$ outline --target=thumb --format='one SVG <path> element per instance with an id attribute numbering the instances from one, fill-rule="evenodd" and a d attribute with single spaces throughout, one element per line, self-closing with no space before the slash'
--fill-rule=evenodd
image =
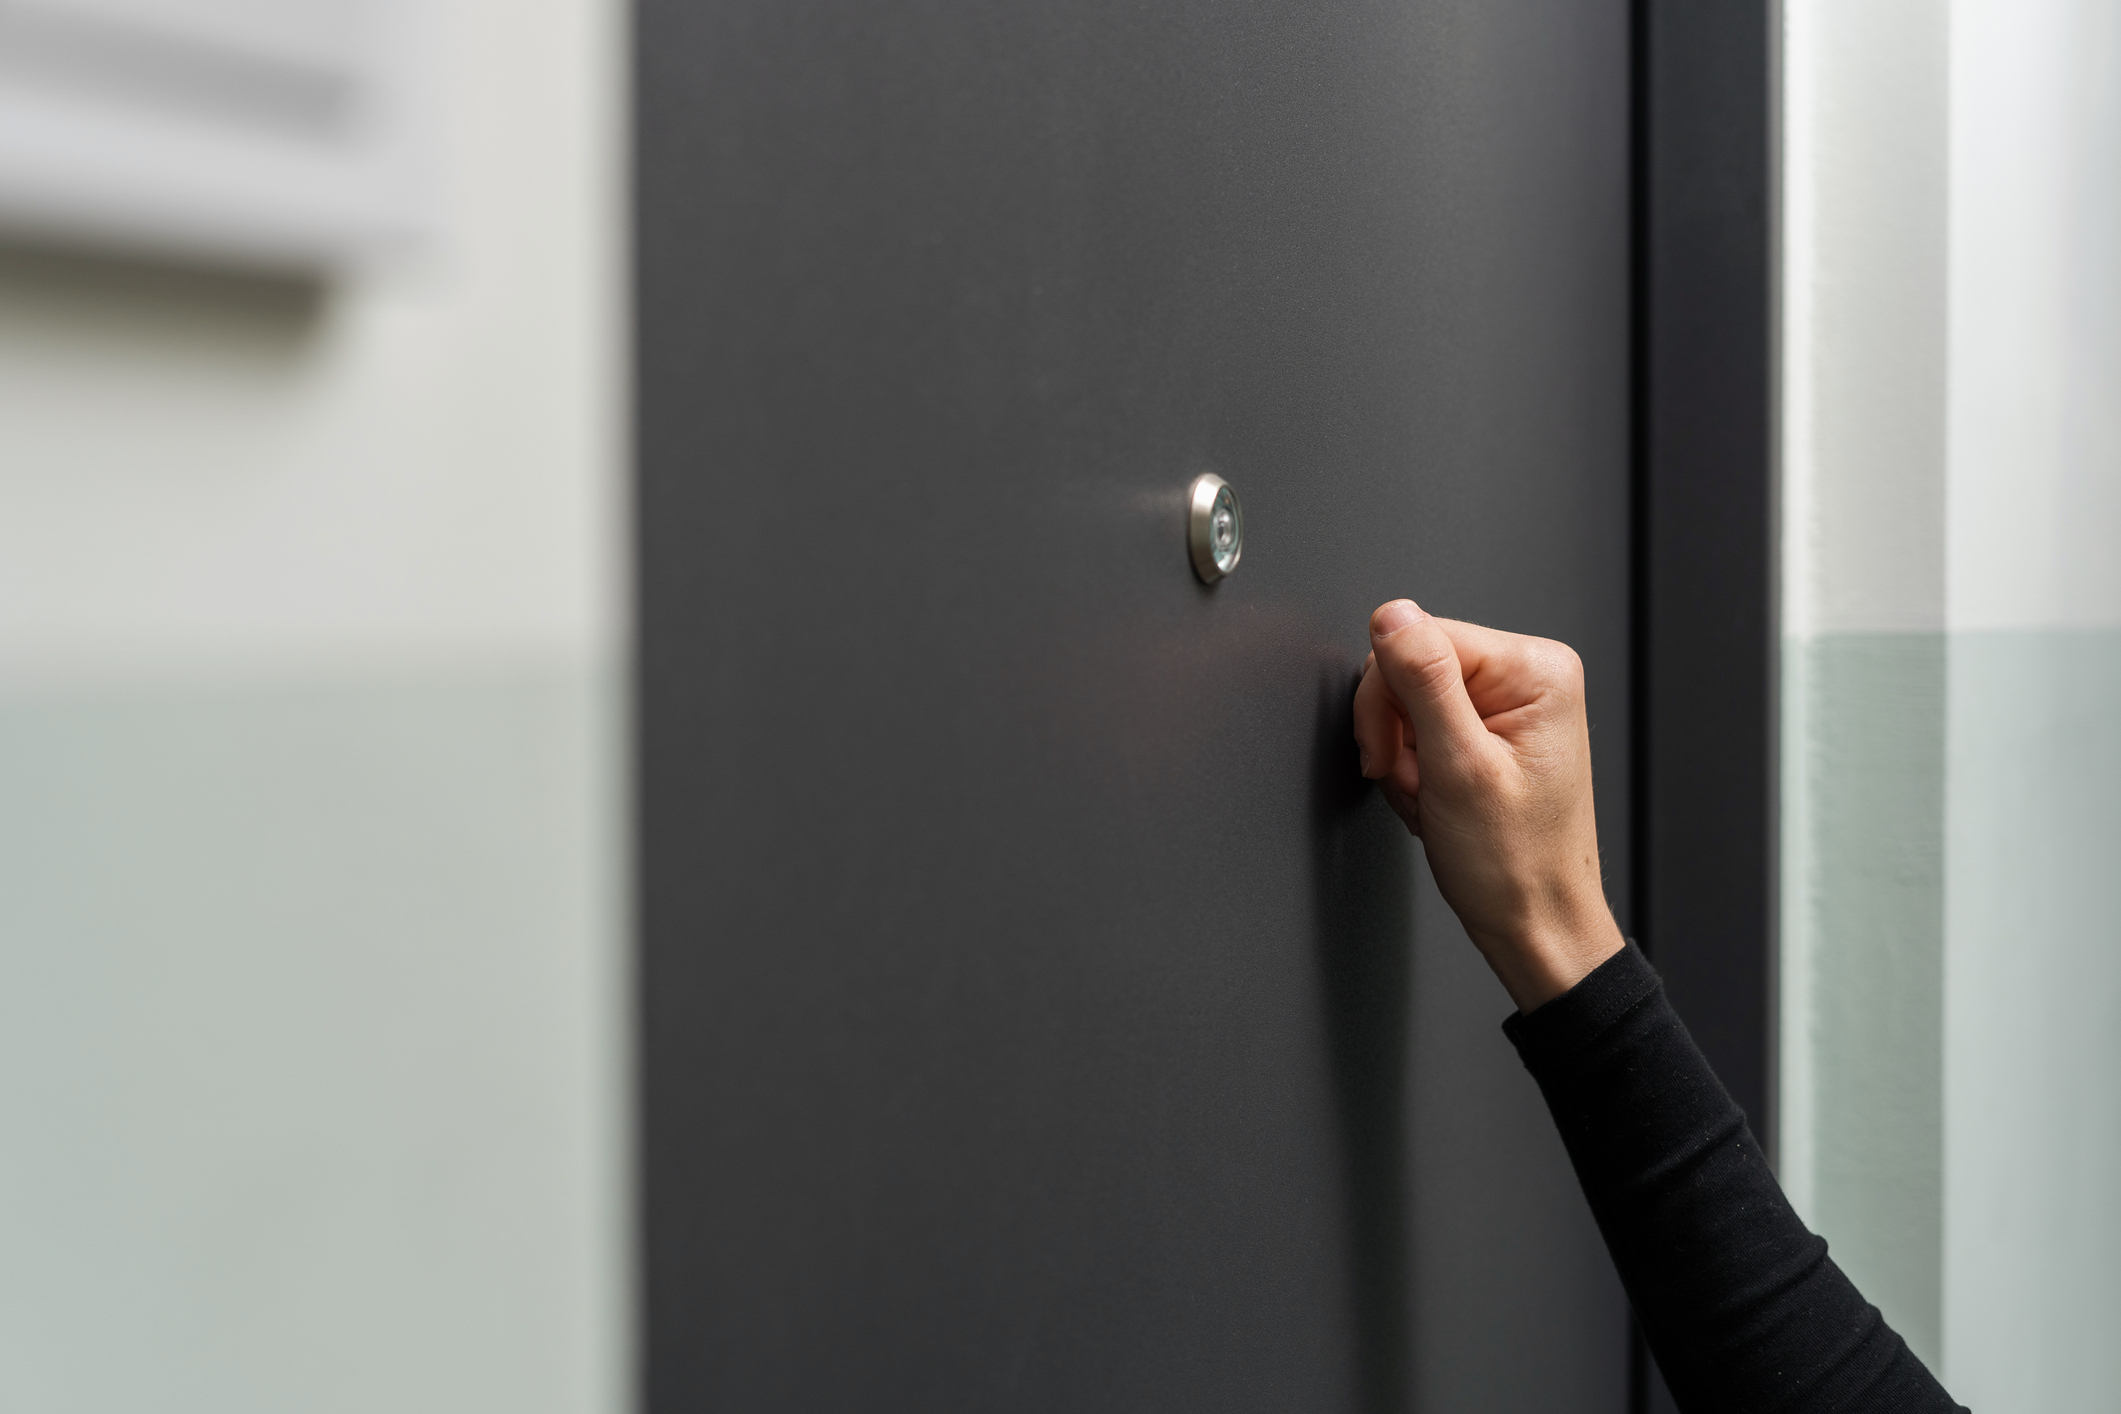
<path id="1" fill-rule="evenodd" d="M 1371 615 L 1370 630 L 1377 667 L 1409 718 L 1417 751 L 1434 760 L 1434 754 L 1457 755 L 1476 753 L 1484 747 L 1487 729 L 1468 696 L 1455 646 L 1440 624 L 1410 600 L 1401 599 L 1384 604 Z"/>

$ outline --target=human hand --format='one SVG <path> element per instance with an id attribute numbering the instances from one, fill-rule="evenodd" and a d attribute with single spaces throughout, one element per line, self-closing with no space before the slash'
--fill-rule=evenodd
<path id="1" fill-rule="evenodd" d="M 1624 945 L 1602 891 L 1581 661 L 1567 645 L 1430 616 L 1403 598 L 1377 608 L 1369 622 L 1373 648 L 1355 699 L 1354 724 L 1365 776 L 1377 780 L 1396 813 L 1423 842 L 1438 887 L 1522 1013 L 1562 994 Z"/>

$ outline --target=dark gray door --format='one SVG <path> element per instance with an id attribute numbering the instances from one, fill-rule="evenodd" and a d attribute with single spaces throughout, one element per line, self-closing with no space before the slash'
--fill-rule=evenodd
<path id="1" fill-rule="evenodd" d="M 1626 1403 L 1625 1306 L 1538 1096 L 1496 1027 L 1508 1010 L 1389 811 L 1357 782 L 1346 717 L 1369 609 L 1386 597 L 1575 643 L 1589 664 L 1608 878 L 1628 877 L 1628 8 L 1624 0 L 1270 0 L 643 0 L 638 36 L 641 1021 L 646 1377 L 651 1410 L 1620 1410 Z M 1212 590 L 1189 571 L 1180 495 L 1203 469 L 1234 483 L 1248 518 L 1244 563 Z"/>

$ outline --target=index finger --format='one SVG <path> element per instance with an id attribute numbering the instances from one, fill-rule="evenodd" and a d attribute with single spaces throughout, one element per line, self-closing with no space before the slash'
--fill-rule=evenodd
<path id="1" fill-rule="evenodd" d="M 1580 683 L 1580 664 L 1572 650 L 1553 640 L 1507 632 L 1467 622 L 1439 618 L 1435 621 L 1451 640 L 1458 654 L 1467 693 L 1480 716 L 1485 719 L 1522 708 Z"/>

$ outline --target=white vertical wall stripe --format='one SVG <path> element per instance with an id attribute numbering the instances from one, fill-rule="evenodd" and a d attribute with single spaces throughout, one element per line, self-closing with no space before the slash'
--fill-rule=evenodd
<path id="1" fill-rule="evenodd" d="M 1947 820 L 1944 1330 L 1947 1380 L 1966 1404 L 2040 1414 L 2096 1407 L 2121 1383 L 2121 1220 L 2112 1196 L 2121 1189 L 2121 895 L 2111 863 L 2121 855 L 2121 393 L 2121 4 L 2113 0 L 1954 0 L 1952 48 L 1951 371 L 1948 498 L 1951 669 Z"/>

